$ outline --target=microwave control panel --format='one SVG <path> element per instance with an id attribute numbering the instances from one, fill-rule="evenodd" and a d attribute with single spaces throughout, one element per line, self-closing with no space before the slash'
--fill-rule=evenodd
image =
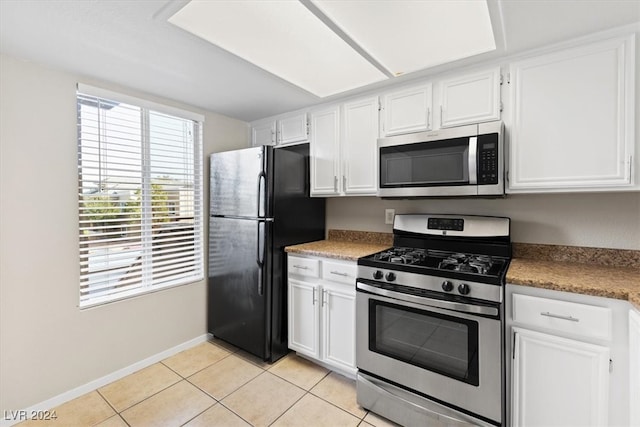
<path id="1" fill-rule="evenodd" d="M 478 169 L 477 184 L 498 184 L 498 178 L 499 169 L 498 164 L 498 134 L 490 134 L 488 135 L 480 135 L 478 138 Z"/>

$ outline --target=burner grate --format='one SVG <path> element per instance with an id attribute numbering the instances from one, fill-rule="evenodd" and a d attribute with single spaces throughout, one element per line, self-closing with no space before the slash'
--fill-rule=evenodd
<path id="1" fill-rule="evenodd" d="M 494 263 L 491 257 L 486 255 L 477 255 L 460 253 L 456 253 L 448 256 L 437 265 L 439 269 L 487 275 Z"/>

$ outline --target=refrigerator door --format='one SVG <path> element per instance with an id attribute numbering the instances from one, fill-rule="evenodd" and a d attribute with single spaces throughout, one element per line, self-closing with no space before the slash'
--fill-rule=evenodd
<path id="1" fill-rule="evenodd" d="M 242 349 L 266 360 L 270 358 L 271 302 L 271 264 L 270 255 L 271 221 L 250 219 L 219 217 L 210 217 L 208 300 L 208 332 Z"/>
<path id="2" fill-rule="evenodd" d="M 272 155 L 272 147 L 255 147 L 245 149 L 216 153 L 210 155 L 210 215 L 254 218 L 271 216 L 269 209 L 269 197 L 270 177 L 267 173 Z"/>

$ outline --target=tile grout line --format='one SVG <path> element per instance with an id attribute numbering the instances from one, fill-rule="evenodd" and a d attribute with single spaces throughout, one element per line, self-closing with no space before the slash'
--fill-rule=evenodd
<path id="1" fill-rule="evenodd" d="M 99 424 L 106 421 L 112 417 L 115 416 L 122 418 L 119 413 L 116 409 L 108 400 L 105 396 L 103 396 L 99 389 L 95 390 L 102 400 L 113 410 L 115 414 L 110 416 L 103 420 L 95 424 Z M 126 421 L 124 422 L 128 425 L 129 425 Z"/>
<path id="2" fill-rule="evenodd" d="M 223 403 L 224 398 L 220 400 L 219 399 L 218 403 L 235 415 L 252 427 L 256 427 L 253 424 L 239 414 L 237 413 L 231 408 L 225 405 L 224 401 Z M 243 386 L 254 380 L 267 372 L 267 370 L 263 369 L 262 368 L 262 372 L 252 379 L 246 382 Z M 234 392 L 228 394 L 225 398 L 229 396 L 239 390 L 242 386 L 237 388 Z"/>
<path id="3" fill-rule="evenodd" d="M 230 408 L 225 405 L 222 401 L 217 402 L 223 407 L 233 414 L 235 415 L 246 423 L 250 426 L 255 427 L 253 424 L 244 418 L 239 414 L 238 414 Z"/>
<path id="4" fill-rule="evenodd" d="M 189 423 L 209 410 L 219 403 L 214 397 L 214 403 L 210 406 L 206 408 L 202 411 L 191 418 L 179 426 L 183 426 Z"/>

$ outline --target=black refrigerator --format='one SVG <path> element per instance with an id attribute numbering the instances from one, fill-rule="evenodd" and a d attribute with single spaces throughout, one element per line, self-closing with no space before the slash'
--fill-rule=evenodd
<path id="1" fill-rule="evenodd" d="M 208 330 L 211 334 L 269 362 L 273 362 L 287 353 L 287 272 L 284 246 L 325 239 L 325 199 L 309 197 L 309 143 L 294 146 L 278 148 L 266 146 L 217 153 L 210 155 L 210 201 L 208 287 Z"/>

